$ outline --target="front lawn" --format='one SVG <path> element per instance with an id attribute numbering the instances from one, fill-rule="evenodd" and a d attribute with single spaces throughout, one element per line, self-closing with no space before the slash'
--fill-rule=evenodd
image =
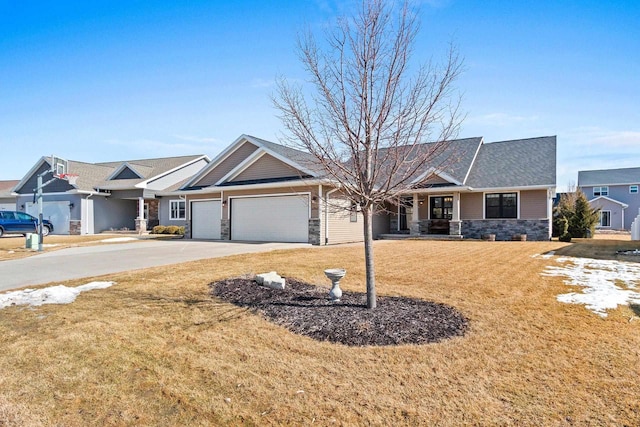
<path id="1" fill-rule="evenodd" d="M 432 344 L 377 347 L 353 347 L 323 342 L 295 334 L 245 309 L 212 297 L 209 284 L 218 280 L 274 270 L 282 275 L 329 288 L 323 269 L 337 267 L 348 269 L 341 285 L 345 291 L 365 291 L 361 245 L 281 251 L 194 262 L 100 277 L 117 283 L 110 288 L 84 292 L 70 305 L 21 306 L 0 310 L 0 415 L 18 425 L 190 425 L 452 425 L 640 425 L 640 321 L 633 309 L 622 305 L 603 318 L 580 305 L 557 302 L 557 296 L 574 290 L 559 277 L 540 274 L 557 260 L 540 255 L 569 246 L 556 242 L 484 242 L 384 241 L 375 243 L 379 295 L 418 298 L 453 306 L 470 321 L 464 335 Z M 91 281 L 85 280 L 64 283 L 72 287 Z"/>

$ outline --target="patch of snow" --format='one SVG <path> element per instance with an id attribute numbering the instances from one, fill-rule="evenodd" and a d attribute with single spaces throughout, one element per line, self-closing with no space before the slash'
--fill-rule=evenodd
<path id="1" fill-rule="evenodd" d="M 567 277 L 566 284 L 583 288 L 581 292 L 574 292 L 558 295 L 557 300 L 561 302 L 575 304 L 584 304 L 586 308 L 601 316 L 606 318 L 608 309 L 614 309 L 619 305 L 640 304 L 640 294 L 634 290 L 640 283 L 640 264 L 611 260 L 600 260 L 585 258 L 562 257 L 557 259 L 564 266 L 549 266 L 541 275 L 548 276 L 562 276 Z"/>
<path id="2" fill-rule="evenodd" d="M 543 254 L 535 254 L 530 257 L 535 258 L 536 258 L 539 256 L 542 258 L 547 259 L 551 258 L 555 253 L 555 251 L 550 251 Z"/>
<path id="3" fill-rule="evenodd" d="M 14 291 L 3 294 L 0 294 L 0 309 L 16 305 L 23 305 L 38 306 L 46 304 L 67 304 L 73 302 L 81 292 L 97 289 L 104 289 L 111 286 L 116 282 L 92 282 L 73 288 L 60 285 L 39 289 L 27 289 L 20 291 Z"/>
<path id="4" fill-rule="evenodd" d="M 115 238 L 111 238 L 100 240 L 100 242 L 109 242 L 107 243 L 116 242 L 124 242 L 129 241 L 138 240 L 137 238 L 133 237 L 119 237 Z"/>

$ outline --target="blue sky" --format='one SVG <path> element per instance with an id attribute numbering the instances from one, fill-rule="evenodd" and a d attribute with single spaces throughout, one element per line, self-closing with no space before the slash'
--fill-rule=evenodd
<path id="1" fill-rule="evenodd" d="M 205 153 L 212 158 L 242 133 L 277 141 L 282 128 L 270 101 L 275 77 L 281 74 L 292 79 L 305 79 L 294 49 L 296 33 L 308 26 L 316 32 L 347 10 L 346 3 L 332 0 L 210 1 L 169 2 L 163 1 L 105 1 L 51 2 L 0 0 L 0 179 L 20 179 L 42 155 L 54 154 L 70 159 L 91 162 Z M 577 170 L 640 166 L 640 1 L 529 1 L 421 0 L 422 28 L 417 42 L 415 60 L 421 62 L 441 58 L 452 39 L 465 59 L 466 71 L 456 85 L 464 95 L 462 107 L 467 114 L 459 137 L 484 136 L 486 142 L 550 135 L 558 136 L 558 187 L 577 181 Z"/>

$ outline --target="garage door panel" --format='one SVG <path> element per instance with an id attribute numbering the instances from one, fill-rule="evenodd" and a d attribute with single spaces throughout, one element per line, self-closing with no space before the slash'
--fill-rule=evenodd
<path id="1" fill-rule="evenodd" d="M 69 223 L 70 219 L 70 212 L 69 201 L 43 201 L 43 219 L 47 219 L 52 223 L 54 230 L 53 234 L 65 235 L 70 233 Z M 31 215 L 37 218 L 39 216 L 37 203 L 27 202 L 26 205 L 26 212 Z"/>
<path id="2" fill-rule="evenodd" d="M 233 198 L 231 204 L 231 239 L 236 240 L 287 242 L 308 242 L 309 197 L 305 195 L 293 195 L 291 196 L 280 196 L 245 198 Z"/>
<path id="3" fill-rule="evenodd" d="M 199 239 L 221 239 L 221 234 L 220 220 L 221 218 L 221 201 L 193 201 L 191 204 L 191 232 L 192 238 Z"/>

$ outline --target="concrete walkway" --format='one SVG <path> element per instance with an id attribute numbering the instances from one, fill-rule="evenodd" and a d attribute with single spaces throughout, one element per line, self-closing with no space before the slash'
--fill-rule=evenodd
<path id="1" fill-rule="evenodd" d="M 280 243 L 259 243 L 177 240 L 150 240 L 142 242 L 121 244 L 110 244 L 62 249 L 25 258 L 0 262 L 0 291 L 48 283 L 121 272 L 202 259 L 222 257 L 236 254 L 264 252 L 278 249 L 311 248 L 310 244 Z"/>

